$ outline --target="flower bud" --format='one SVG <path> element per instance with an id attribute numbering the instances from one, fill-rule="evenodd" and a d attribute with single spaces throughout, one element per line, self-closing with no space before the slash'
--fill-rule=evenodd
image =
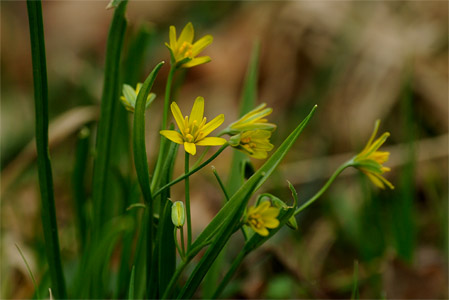
<path id="1" fill-rule="evenodd" d="M 173 202 L 171 214 L 172 221 L 175 227 L 181 227 L 184 225 L 185 221 L 185 213 L 184 206 L 183 202 L 179 201 Z"/>

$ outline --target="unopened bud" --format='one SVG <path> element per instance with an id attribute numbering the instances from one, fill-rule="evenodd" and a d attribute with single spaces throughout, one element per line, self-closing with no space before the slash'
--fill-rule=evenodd
<path id="1" fill-rule="evenodd" d="M 179 201 L 173 202 L 171 214 L 172 221 L 175 227 L 181 227 L 184 225 L 185 221 L 185 213 L 184 206 L 183 202 Z"/>

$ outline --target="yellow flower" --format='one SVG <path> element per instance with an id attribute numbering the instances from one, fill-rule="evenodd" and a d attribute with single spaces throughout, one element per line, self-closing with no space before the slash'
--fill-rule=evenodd
<path id="1" fill-rule="evenodd" d="M 142 84 L 138 82 L 135 90 L 131 86 L 127 84 L 123 84 L 123 88 L 122 91 L 123 95 L 120 98 L 120 99 L 122 103 L 128 111 L 133 112 L 134 113 L 137 96 L 142 86 Z M 146 108 L 150 107 L 149 106 L 157 96 L 153 93 L 150 93 L 147 98 L 146 103 Z"/>
<path id="2" fill-rule="evenodd" d="M 212 35 L 207 35 L 203 37 L 194 43 L 193 42 L 194 34 L 194 30 L 193 26 L 190 21 L 183 29 L 178 39 L 176 35 L 176 29 L 174 26 L 170 26 L 169 36 L 170 44 L 165 44 L 170 50 L 172 57 L 173 63 L 177 63 L 181 61 L 186 58 L 192 59 L 188 62 L 183 64 L 182 67 L 187 68 L 206 63 L 211 61 L 211 58 L 208 56 L 196 57 L 202 50 L 212 43 L 213 39 Z"/>
<path id="3" fill-rule="evenodd" d="M 272 113 L 272 108 L 265 108 L 267 104 L 263 103 L 233 123 L 229 125 L 228 130 L 231 134 L 235 134 L 239 132 L 259 129 L 260 130 L 265 130 L 272 131 L 276 129 L 276 125 L 272 123 L 268 123 L 268 120 L 264 118 Z"/>
<path id="4" fill-rule="evenodd" d="M 172 130 L 163 130 L 159 133 L 174 142 L 179 144 L 183 144 L 185 151 L 193 155 L 196 155 L 196 145 L 201 146 L 214 146 L 226 144 L 226 139 L 218 137 L 207 137 L 210 133 L 222 124 L 224 120 L 224 115 L 222 114 L 216 117 L 208 123 L 206 123 L 206 119 L 203 115 L 204 111 L 204 97 L 197 97 L 191 110 L 190 117 L 186 116 L 184 118 L 178 106 L 174 101 L 171 105 L 171 110 L 180 132 Z"/>
<path id="5" fill-rule="evenodd" d="M 386 140 L 389 137 L 390 133 L 388 132 L 383 133 L 381 136 L 374 141 L 374 139 L 377 134 L 380 123 L 380 120 L 376 120 L 374 131 L 365 147 L 353 160 L 355 164 L 353 165 L 367 175 L 370 180 L 377 186 L 380 188 L 385 189 L 385 185 L 394 190 L 394 186 L 387 180 L 381 175 L 391 169 L 382 165 L 388 160 L 390 152 L 381 151 L 377 151 L 382 145 Z"/>
<path id="6" fill-rule="evenodd" d="M 253 206 L 248 209 L 244 222 L 249 226 L 257 233 L 262 236 L 266 236 L 270 233 L 267 228 L 273 229 L 279 226 L 279 221 L 276 217 L 280 214 L 280 209 L 275 207 L 271 206 L 269 201 L 264 201 L 257 206 Z"/>
<path id="7" fill-rule="evenodd" d="M 271 132 L 267 130 L 249 130 L 236 135 L 230 138 L 229 144 L 236 149 L 257 159 L 263 159 L 267 158 L 267 152 L 272 150 L 274 146 L 270 143 L 269 139 L 271 136 Z"/>

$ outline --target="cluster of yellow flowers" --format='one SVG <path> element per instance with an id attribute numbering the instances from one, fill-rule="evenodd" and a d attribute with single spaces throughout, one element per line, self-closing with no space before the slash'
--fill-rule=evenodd
<path id="1" fill-rule="evenodd" d="M 232 123 L 217 137 L 207 136 L 224 122 L 224 115 L 220 114 L 209 122 L 204 115 L 204 108 L 205 102 L 203 97 L 197 97 L 194 103 L 189 116 L 184 116 L 176 102 L 172 102 L 170 108 L 179 130 L 161 130 L 160 134 L 173 142 L 183 145 L 186 152 L 191 155 L 195 155 L 197 151 L 196 146 L 219 146 L 227 143 L 232 147 L 256 159 L 267 159 L 267 153 L 273 149 L 270 139 L 273 131 L 277 128 L 275 124 L 269 123 L 266 117 L 272 113 L 272 109 L 262 104 Z M 194 29 L 192 24 L 188 22 L 177 39 L 176 28 L 171 25 L 169 33 L 169 44 L 165 43 L 171 54 L 171 64 L 177 68 L 189 68 L 212 61 L 209 56 L 196 57 L 213 41 L 212 35 L 207 35 L 194 42 Z M 389 135 L 388 131 L 374 141 L 380 122 L 377 121 L 372 135 L 364 149 L 353 159 L 353 166 L 365 173 L 374 184 L 383 189 L 387 186 L 393 189 L 393 185 L 381 175 L 391 169 L 382 166 L 388 159 L 390 153 L 377 151 Z M 276 218 L 279 214 L 280 208 L 269 201 L 263 201 L 259 205 L 250 207 L 245 214 L 243 223 L 249 226 L 260 235 L 265 236 L 269 234 L 268 229 L 279 227 L 279 222 Z M 128 85 L 123 85 L 123 95 L 121 99 L 127 110 L 134 111 L 136 98 L 141 86 L 139 82 L 135 90 Z M 176 202 L 173 207 L 172 214 L 174 225 L 182 227 L 184 222 L 182 202 Z M 147 106 L 154 100 L 155 94 L 149 94 L 147 101 Z M 230 135 L 229 140 L 222 138 L 223 133 Z"/>

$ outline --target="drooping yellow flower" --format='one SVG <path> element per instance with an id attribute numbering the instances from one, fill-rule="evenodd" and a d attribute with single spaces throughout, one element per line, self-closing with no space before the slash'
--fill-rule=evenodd
<path id="1" fill-rule="evenodd" d="M 174 26 L 170 26 L 169 36 L 170 44 L 165 44 L 170 50 L 172 55 L 173 63 L 177 63 L 181 61 L 186 58 L 192 59 L 188 62 L 183 64 L 182 67 L 187 68 L 206 63 L 211 61 L 211 57 L 207 56 L 196 57 L 199 53 L 212 43 L 213 39 L 212 35 L 207 35 L 203 37 L 194 43 L 193 44 L 194 34 L 194 30 L 193 26 L 190 21 L 183 29 L 178 39 L 176 33 L 176 29 Z"/>
<path id="2" fill-rule="evenodd" d="M 197 97 L 191 111 L 190 116 L 183 116 L 178 106 L 174 101 L 171 105 L 171 110 L 180 132 L 172 130 L 164 130 L 160 131 L 160 134 L 176 143 L 184 145 L 185 151 L 193 155 L 196 155 L 196 146 L 216 146 L 226 144 L 226 139 L 218 137 L 207 137 L 210 133 L 222 124 L 224 120 L 224 115 L 222 114 L 216 117 L 208 123 L 206 123 L 206 118 L 203 117 L 204 111 L 204 97 Z"/>
<path id="3" fill-rule="evenodd" d="M 263 201 L 257 206 L 249 207 L 244 220 L 244 223 L 249 226 L 257 233 L 262 236 L 267 236 L 269 233 L 268 228 L 272 229 L 278 227 L 280 223 L 277 217 L 280 213 L 280 209 L 276 207 L 271 206 L 270 201 Z"/>
<path id="4" fill-rule="evenodd" d="M 235 134 L 243 131 L 256 130 L 265 130 L 272 131 L 276 129 L 276 125 L 272 123 L 268 123 L 268 120 L 264 118 L 272 113 L 272 108 L 265 108 L 267 104 L 263 103 L 257 107 L 240 118 L 240 119 L 229 125 L 228 130 L 231 134 Z"/>
<path id="5" fill-rule="evenodd" d="M 136 89 L 133 89 L 130 85 L 126 84 L 123 84 L 122 92 L 123 94 L 120 98 L 120 99 L 122 103 L 128 111 L 133 112 L 134 113 L 137 96 L 142 86 L 142 84 L 141 83 L 137 83 Z M 153 93 L 149 93 L 149 94 L 146 101 L 146 108 L 150 107 L 149 106 L 157 96 Z"/>
<path id="6" fill-rule="evenodd" d="M 246 131 L 233 136 L 229 139 L 229 144 L 236 149 L 257 159 L 263 159 L 267 158 L 267 152 L 272 150 L 274 146 L 269 141 L 272 133 L 267 130 L 249 130 L 251 131 Z"/>
<path id="7" fill-rule="evenodd" d="M 364 148 L 353 160 L 355 164 L 353 165 L 367 175 L 370 180 L 377 186 L 382 189 L 385 189 L 385 185 L 394 190 L 394 186 L 387 180 L 381 175 L 384 173 L 390 171 L 390 168 L 383 166 L 384 163 L 387 162 L 390 153 L 385 151 L 377 151 L 382 145 L 386 140 L 389 137 L 390 133 L 388 132 L 383 133 L 381 136 L 374 141 L 375 137 L 377 134 L 380 123 L 380 120 L 377 120 L 375 124 L 374 130 L 368 142 Z"/>

